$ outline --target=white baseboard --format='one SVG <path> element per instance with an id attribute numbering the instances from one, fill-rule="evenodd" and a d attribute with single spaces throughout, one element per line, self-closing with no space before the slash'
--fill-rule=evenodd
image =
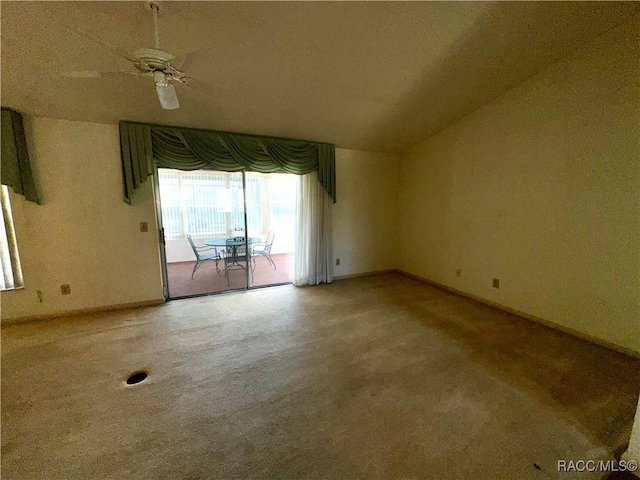
<path id="1" fill-rule="evenodd" d="M 506 312 L 519 316 L 523 318 L 563 332 L 598 345 L 635 358 L 640 358 L 640 352 L 629 348 L 618 345 L 585 333 L 526 313 L 459 290 L 402 270 L 396 270 L 401 274 L 434 286 L 471 299 Z"/>
<path id="2" fill-rule="evenodd" d="M 342 280 L 346 279 L 363 277 L 381 274 L 397 272 L 399 271 L 396 269 L 386 269 L 384 270 L 380 270 L 360 273 L 337 276 L 334 276 L 334 280 Z"/>
<path id="3" fill-rule="evenodd" d="M 48 314 L 36 315 L 3 319 L 1 321 L 1 325 L 2 327 L 14 324 L 47 320 L 63 317 L 75 316 L 94 313 L 118 310 L 151 306 L 163 304 L 165 303 L 165 299 L 158 299 L 147 301 L 112 305 L 95 307 L 73 310 L 56 312 Z"/>

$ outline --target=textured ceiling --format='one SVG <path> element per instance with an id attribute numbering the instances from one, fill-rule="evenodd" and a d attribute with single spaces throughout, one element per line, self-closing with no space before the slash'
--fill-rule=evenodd
<path id="1" fill-rule="evenodd" d="M 125 50 L 154 46 L 151 14 L 145 2 L 30 2 L 1 2 L 1 70 L 2 104 L 32 115 L 114 124 L 122 119 L 332 142 L 339 147 L 387 152 L 403 152 L 616 25 L 631 20 L 640 8 L 635 2 L 279 2 L 163 2 L 159 22 L 162 49 L 177 55 L 199 50 L 186 67 L 187 74 L 211 85 L 206 91 L 187 90 L 177 86 L 181 109 L 165 112 L 159 106 L 150 77 L 73 79 L 62 76 L 67 71 L 131 69 L 127 61 L 111 54 L 108 49 L 68 30 L 65 25 L 90 31 L 94 35 Z"/>

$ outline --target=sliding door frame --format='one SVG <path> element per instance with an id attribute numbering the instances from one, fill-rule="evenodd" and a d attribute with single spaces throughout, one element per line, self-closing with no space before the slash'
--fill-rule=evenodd
<path id="1" fill-rule="evenodd" d="M 250 282 L 250 273 L 251 264 L 250 253 L 248 241 L 246 183 L 246 179 L 245 170 L 238 172 L 242 174 L 243 205 L 244 209 L 243 215 L 244 229 L 244 242 L 248 261 L 246 273 L 246 286 L 243 288 L 197 294 L 184 297 L 177 297 L 173 298 L 169 296 L 169 285 L 165 237 L 162 219 L 162 209 L 159 180 L 159 170 L 157 164 L 154 164 L 154 171 L 153 192 L 155 203 L 155 210 L 158 229 L 158 238 L 162 277 L 163 296 L 165 301 L 202 296 L 243 291 L 247 291 L 256 287 L 251 287 Z M 216 170 L 198 169 L 197 171 L 214 171 Z"/>
<path id="2" fill-rule="evenodd" d="M 160 191 L 158 166 L 154 163 L 154 171 L 153 192 L 155 203 L 155 207 L 156 219 L 158 230 L 159 249 L 162 275 L 162 281 L 163 295 L 165 302 L 169 300 L 169 289 L 166 253 L 166 246 L 162 216 L 161 200 Z"/>
<path id="3" fill-rule="evenodd" d="M 246 170 L 241 170 L 242 176 L 243 203 L 244 211 L 244 223 L 245 245 L 246 264 L 247 268 L 246 273 L 246 289 L 247 291 L 251 289 L 250 280 L 252 274 L 251 269 L 251 264 L 252 260 L 251 256 L 251 252 L 249 248 L 248 237 L 248 229 L 247 206 L 246 183 Z"/>
<path id="4" fill-rule="evenodd" d="M 223 172 L 226 173 L 242 173 L 242 185 L 243 199 L 244 243 L 248 260 L 246 274 L 246 286 L 241 288 L 212 292 L 195 294 L 183 297 L 169 297 L 169 282 L 167 262 L 165 235 L 162 218 L 162 208 L 160 190 L 158 165 L 154 163 L 153 186 L 153 192 L 155 203 L 155 211 L 158 230 L 158 244 L 161 265 L 163 296 L 165 301 L 202 296 L 254 290 L 255 289 L 276 286 L 289 285 L 293 282 L 285 282 L 265 285 L 251 286 L 251 278 L 252 272 L 250 271 L 252 262 L 250 246 L 248 241 L 249 237 L 248 232 L 248 219 L 246 170 L 242 170 L 238 172 Z M 214 172 L 218 170 L 200 169 L 196 170 L 197 171 L 209 171 Z"/>

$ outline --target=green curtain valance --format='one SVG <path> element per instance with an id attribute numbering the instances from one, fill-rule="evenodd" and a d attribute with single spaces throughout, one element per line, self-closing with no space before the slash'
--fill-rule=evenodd
<path id="1" fill-rule="evenodd" d="M 120 129 L 123 169 L 125 184 L 125 200 L 130 203 L 130 195 L 153 172 L 153 161 L 160 167 L 184 170 L 195 170 L 205 168 L 231 172 L 242 171 L 251 171 L 263 173 L 289 173 L 301 175 L 317 170 L 320 182 L 335 201 L 336 197 L 335 158 L 335 146 L 330 144 L 193 129 L 121 122 Z"/>
<path id="2" fill-rule="evenodd" d="M 17 111 L 2 107 L 1 112 L 1 162 L 0 169 L 1 183 L 12 188 L 15 193 L 23 195 L 29 201 L 40 204 L 32 173 L 27 146 L 22 116 Z"/>

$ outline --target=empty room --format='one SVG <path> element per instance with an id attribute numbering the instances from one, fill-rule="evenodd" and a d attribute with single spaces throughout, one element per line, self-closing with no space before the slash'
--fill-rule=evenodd
<path id="1" fill-rule="evenodd" d="M 640 4 L 634 2 L 415 2 L 1 1 L 1 23 L 1 341 L 1 474 L 3 479 L 474 479 L 637 479 L 640 449 Z"/>

